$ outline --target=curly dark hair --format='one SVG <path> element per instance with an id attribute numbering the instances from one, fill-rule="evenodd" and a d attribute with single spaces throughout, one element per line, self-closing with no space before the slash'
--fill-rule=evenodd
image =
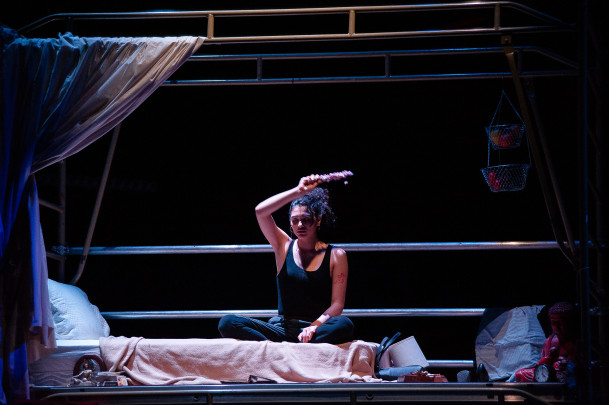
<path id="1" fill-rule="evenodd" d="M 317 218 L 322 218 L 321 228 L 327 229 L 331 225 L 335 224 L 336 217 L 329 203 L 329 192 L 326 188 L 317 187 L 304 196 L 292 201 L 289 211 L 289 216 L 291 216 L 292 208 L 296 206 L 301 206 L 306 207 L 308 213 Z"/>

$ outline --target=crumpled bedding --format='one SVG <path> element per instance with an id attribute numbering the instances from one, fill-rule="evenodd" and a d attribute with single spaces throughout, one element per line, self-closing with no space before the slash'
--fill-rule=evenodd
<path id="1" fill-rule="evenodd" d="M 220 384 L 225 380 L 247 381 L 250 375 L 260 376 L 281 383 L 382 382 L 374 376 L 374 363 L 377 344 L 358 340 L 338 345 L 322 343 L 306 343 L 242 341 L 228 338 L 208 339 L 148 339 L 140 337 L 100 337 L 100 349 L 101 355 L 109 371 L 123 371 L 130 385 L 183 385 Z"/>

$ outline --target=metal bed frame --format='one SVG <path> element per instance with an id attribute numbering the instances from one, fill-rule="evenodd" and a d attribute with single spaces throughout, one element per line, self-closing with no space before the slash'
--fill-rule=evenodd
<path id="1" fill-rule="evenodd" d="M 565 392 L 562 384 L 554 383 L 521 384 L 507 383 L 444 383 L 440 384 L 410 383 L 406 384 L 394 383 L 299 383 L 297 384 L 253 384 L 162 387 L 158 386 L 138 387 L 133 386 L 123 387 L 56 388 L 42 387 L 34 392 L 34 399 L 41 401 L 94 401 L 100 404 L 162 404 L 233 403 L 276 403 L 280 404 L 297 403 L 418 403 L 453 404 L 457 403 L 500 404 L 506 403 L 541 404 L 545 405 L 575 403 Z"/>
<path id="2" fill-rule="evenodd" d="M 365 251 L 391 251 L 560 249 L 576 270 L 581 287 L 580 298 L 583 338 L 587 345 L 584 362 L 592 365 L 592 347 L 605 347 L 606 313 L 598 309 L 606 299 L 598 291 L 591 295 L 592 277 L 600 278 L 606 267 L 605 231 L 601 225 L 602 205 L 589 201 L 592 180 L 588 176 L 588 143 L 590 119 L 598 119 L 588 111 L 589 88 L 595 82 L 588 77 L 589 59 L 587 35 L 589 28 L 587 1 L 582 2 L 583 17 L 580 22 L 579 60 L 575 61 L 540 46 L 514 46 L 512 36 L 567 34 L 571 38 L 577 33 L 576 26 L 517 3 L 506 1 L 383 6 L 248 10 L 215 10 L 188 12 L 84 13 L 53 14 L 20 29 L 23 34 L 39 31 L 57 22 L 66 23 L 69 31 L 82 22 L 109 21 L 173 20 L 204 21 L 206 28 L 203 33 L 187 33 L 208 37 L 199 53 L 207 51 L 205 44 L 224 44 L 244 48 L 246 52 L 233 51 L 226 54 L 195 54 L 186 65 L 213 63 L 244 63 L 244 69 L 256 68 L 239 77 L 205 78 L 197 69 L 195 79 L 180 77 L 182 69 L 163 85 L 167 87 L 409 81 L 457 80 L 509 78 L 513 80 L 531 141 L 531 147 L 556 240 L 531 242 L 520 241 L 482 242 L 337 244 L 346 250 Z M 505 402 L 540 403 L 572 402 L 561 384 L 508 384 L 502 383 L 472 384 L 447 383 L 441 386 L 420 384 L 313 384 L 253 386 L 143 387 L 77 389 L 40 387 L 34 391 L 34 398 L 45 399 L 87 400 L 92 398 L 101 403 L 121 403 L 272 402 L 430 402 L 445 403 L 464 402 L 501 403 Z M 580 136 L 583 145 L 580 220 L 584 225 L 578 235 L 579 244 L 567 219 L 542 131 L 535 124 L 537 111 L 530 81 L 536 77 L 580 77 L 582 118 Z M 80 265 L 71 283 L 78 281 L 89 255 L 191 254 L 269 252 L 271 247 L 263 245 L 156 246 L 91 247 L 91 241 L 120 127 L 115 128 L 85 243 L 82 248 L 69 248 L 65 242 L 65 200 L 56 203 L 41 200 L 41 205 L 57 211 L 60 216 L 59 242 L 48 255 L 60 261 L 60 278 L 64 277 L 63 263 L 67 255 L 81 256 Z M 493 38 L 498 46 L 454 47 L 440 49 L 321 52 L 247 52 L 248 45 L 279 46 L 327 42 L 348 44 L 354 41 L 380 41 L 437 38 L 475 40 Z M 405 30 L 358 30 L 360 22 L 371 16 L 389 16 L 395 13 L 449 13 L 454 11 L 491 13 L 489 26 L 453 29 Z M 396 58 L 424 58 L 429 56 L 458 57 L 502 54 L 506 56 L 511 70 L 475 71 L 429 74 L 404 74 L 393 72 Z M 312 32 L 292 34 L 218 34 L 231 19 L 247 19 L 250 23 L 258 18 L 277 19 L 329 16 L 346 16 L 346 24 L 332 33 L 315 32 L 315 24 Z M 298 60 L 357 60 L 363 58 L 384 58 L 383 70 L 373 74 L 286 77 L 268 72 L 267 63 L 271 61 Z M 351 316 L 481 316 L 484 308 L 446 309 L 398 309 L 351 309 L 344 312 Z M 209 318 L 222 316 L 233 311 L 155 311 L 151 312 L 103 312 L 107 319 Z M 590 366 L 584 372 L 583 399 L 589 402 L 595 393 L 592 384 L 592 370 Z M 552 65 L 536 68 L 525 65 L 528 54 L 536 54 Z M 504 17 L 510 11 L 528 20 L 523 24 L 503 25 Z M 437 366 L 454 367 L 472 366 L 471 360 L 437 361 Z M 272 310 L 237 311 L 252 316 L 268 316 L 274 314 Z M 65 188 L 65 165 L 60 165 L 60 186 Z M 598 322 L 600 338 L 592 335 L 591 322 Z M 604 187 L 597 177 L 595 186 L 597 191 Z M 594 231 L 590 229 L 590 218 L 597 221 Z M 591 248 L 596 255 L 596 261 L 591 265 Z M 261 28 L 256 23 L 247 26 Z M 591 196 L 599 199 L 599 192 Z"/>

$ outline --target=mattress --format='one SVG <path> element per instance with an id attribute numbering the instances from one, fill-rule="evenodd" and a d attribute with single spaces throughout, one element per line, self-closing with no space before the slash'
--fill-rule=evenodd
<path id="1" fill-rule="evenodd" d="M 72 378 L 76 364 L 82 356 L 101 356 L 99 344 L 99 340 L 57 340 L 57 350 L 50 354 L 32 363 L 28 366 L 30 379 L 30 384 L 34 386 L 67 386 L 72 382 Z"/>

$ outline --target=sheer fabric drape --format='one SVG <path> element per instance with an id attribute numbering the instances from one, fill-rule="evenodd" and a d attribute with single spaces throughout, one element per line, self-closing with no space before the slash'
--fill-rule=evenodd
<path id="1" fill-rule="evenodd" d="M 1 52 L 0 73 L 0 322 L 3 367 L 0 371 L 2 379 L 1 404 L 28 396 L 27 357 L 37 345 L 54 348 L 53 323 L 48 300 L 46 256 L 39 216 L 37 189 L 34 174 L 39 170 L 78 152 L 108 132 L 132 112 L 203 44 L 202 37 L 126 38 L 77 37 L 67 33 L 51 39 L 26 38 L 6 27 L 0 27 Z"/>

